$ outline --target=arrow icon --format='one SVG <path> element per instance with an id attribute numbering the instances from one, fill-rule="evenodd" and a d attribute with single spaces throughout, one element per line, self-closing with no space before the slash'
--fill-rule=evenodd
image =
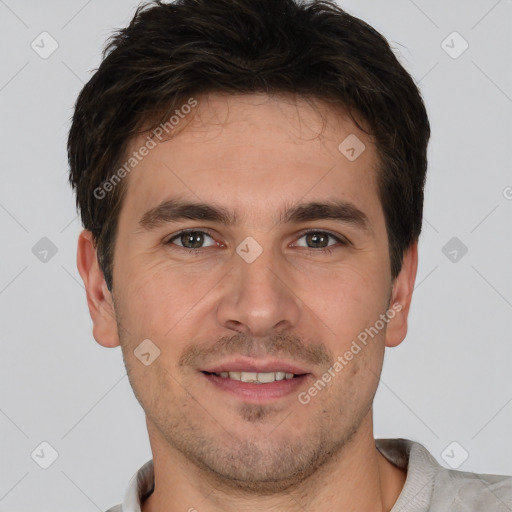
<path id="1" fill-rule="evenodd" d="M 452 31 L 441 43 L 441 47 L 452 59 L 456 59 L 460 57 L 469 47 L 469 43 L 461 34 L 456 31 Z"/>
<path id="2" fill-rule="evenodd" d="M 469 454 L 462 445 L 456 441 L 454 441 L 445 448 L 441 454 L 442 459 L 453 469 L 457 469 L 466 461 L 469 456 Z"/>
<path id="3" fill-rule="evenodd" d="M 247 263 L 251 263 L 256 260 L 263 251 L 263 249 L 253 237 L 249 236 L 240 242 L 236 249 L 237 254 Z"/>
<path id="4" fill-rule="evenodd" d="M 149 339 L 145 339 L 134 349 L 134 354 L 139 360 L 143 365 L 148 366 L 152 364 L 160 355 L 160 349 Z"/>
<path id="5" fill-rule="evenodd" d="M 468 253 L 468 248 L 460 239 L 456 237 L 452 237 L 441 249 L 443 254 L 453 263 L 457 263 Z"/>
<path id="6" fill-rule="evenodd" d="M 58 452 L 55 449 L 51 444 L 46 441 L 42 441 L 31 453 L 31 458 L 37 465 L 43 469 L 47 469 L 56 461 L 59 456 Z"/>
<path id="7" fill-rule="evenodd" d="M 32 40 L 31 44 L 31 48 L 43 59 L 47 59 L 58 49 L 59 45 L 55 38 L 50 34 L 46 31 L 43 31 Z"/>
<path id="8" fill-rule="evenodd" d="M 32 252 L 36 258 L 37 257 L 40 262 L 45 263 L 49 262 L 55 255 L 58 251 L 57 247 L 48 237 L 42 237 L 32 248 Z"/>
<path id="9" fill-rule="evenodd" d="M 350 134 L 339 144 L 338 149 L 349 161 L 354 161 L 365 151 L 365 146 L 363 142 L 354 134 Z"/>

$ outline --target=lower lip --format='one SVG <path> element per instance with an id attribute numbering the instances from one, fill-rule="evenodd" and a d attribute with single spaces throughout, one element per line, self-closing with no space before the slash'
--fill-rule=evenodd
<path id="1" fill-rule="evenodd" d="M 307 374 L 289 379 L 260 384 L 251 383 L 239 381 L 234 379 L 221 377 L 213 374 L 200 373 L 216 387 L 248 402 L 255 403 L 262 403 L 272 401 L 284 397 L 293 393 L 297 393 L 299 388 L 304 385 L 305 381 L 311 375 Z"/>

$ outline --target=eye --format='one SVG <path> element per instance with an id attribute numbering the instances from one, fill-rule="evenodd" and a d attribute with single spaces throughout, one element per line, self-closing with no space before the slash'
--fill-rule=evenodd
<path id="1" fill-rule="evenodd" d="M 348 245 L 348 241 L 341 237 L 336 236 L 328 232 L 322 231 L 309 231 L 303 233 L 298 240 L 305 239 L 305 244 L 297 243 L 297 246 L 305 247 L 311 249 L 316 249 L 325 250 L 325 252 L 330 252 L 329 247 L 338 243 L 342 245 Z M 334 243 L 329 243 L 330 239 L 334 241 Z"/>
<path id="2" fill-rule="evenodd" d="M 170 238 L 165 244 L 176 245 L 183 248 L 191 250 L 196 249 L 200 249 L 211 246 L 218 245 L 218 243 L 209 234 L 204 231 L 198 230 L 184 230 Z M 208 245 L 204 245 L 207 238 L 212 241 Z"/>

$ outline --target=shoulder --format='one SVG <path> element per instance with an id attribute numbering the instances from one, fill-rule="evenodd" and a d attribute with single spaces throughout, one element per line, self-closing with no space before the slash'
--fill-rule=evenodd
<path id="1" fill-rule="evenodd" d="M 440 466 L 437 470 L 434 485 L 432 505 L 451 504 L 454 511 L 460 510 L 477 512 L 482 510 L 506 512 L 512 510 L 512 477 L 503 475 L 480 474 L 447 469 Z"/>
<path id="2" fill-rule="evenodd" d="M 407 471 L 407 477 L 405 485 L 397 503 L 409 504 L 404 510 L 410 509 L 411 501 L 420 506 L 419 510 L 449 510 L 453 512 L 479 512 L 483 510 L 495 512 L 510 512 L 512 508 L 512 477 L 503 475 L 480 474 L 449 469 L 441 466 L 425 447 L 419 443 L 405 439 L 378 439 L 376 443 L 377 448 L 390 462 Z"/>

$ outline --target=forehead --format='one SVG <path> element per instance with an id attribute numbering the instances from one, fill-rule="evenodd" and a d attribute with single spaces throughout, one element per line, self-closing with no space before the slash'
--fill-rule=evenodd
<path id="1" fill-rule="evenodd" d="M 195 98 L 196 104 L 192 109 L 179 109 L 167 126 L 168 130 L 156 137 L 149 130 L 131 142 L 127 157 L 136 152 L 151 139 L 151 148 L 127 177 L 123 210 L 129 205 L 128 215 L 133 215 L 172 197 L 185 198 L 228 205 L 243 219 L 243 212 L 250 208 L 253 215 L 268 209 L 280 202 L 289 204 L 301 199 L 313 200 L 327 198 L 349 199 L 371 208 L 377 196 L 375 177 L 377 157 L 373 143 L 342 110 L 317 100 L 313 102 L 300 98 L 283 95 L 271 97 L 265 94 L 236 95 L 211 94 Z"/>

